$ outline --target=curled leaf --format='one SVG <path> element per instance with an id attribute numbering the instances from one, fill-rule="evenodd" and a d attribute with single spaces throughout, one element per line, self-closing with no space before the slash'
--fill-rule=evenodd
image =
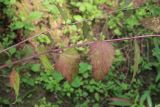
<path id="1" fill-rule="evenodd" d="M 55 69 L 61 72 L 62 74 L 69 82 L 72 81 L 72 80 L 76 74 L 78 70 L 78 66 L 80 61 L 80 56 L 76 50 L 72 48 L 73 49 L 68 49 L 61 54 L 60 55 L 58 59 L 55 64 Z"/>
<path id="2" fill-rule="evenodd" d="M 92 45 L 91 43 L 89 55 L 91 62 L 93 71 L 93 75 L 96 80 L 100 80 L 104 79 L 104 78 L 108 72 L 109 69 L 112 64 L 112 61 L 114 57 L 114 47 L 109 43 L 101 41 L 98 41 L 94 42 Z"/>
<path id="3" fill-rule="evenodd" d="M 14 89 L 16 97 L 18 97 L 19 93 L 20 83 L 20 78 L 19 73 L 16 72 L 14 68 L 13 71 L 11 73 L 9 77 L 10 83 L 10 87 Z"/>

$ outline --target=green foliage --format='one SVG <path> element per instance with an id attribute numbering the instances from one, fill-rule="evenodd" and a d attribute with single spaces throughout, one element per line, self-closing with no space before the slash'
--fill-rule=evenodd
<path id="1" fill-rule="evenodd" d="M 60 107 L 56 104 L 53 104 L 49 102 L 46 101 L 46 98 L 43 98 L 39 100 L 39 103 L 34 105 L 34 107 Z"/>
<path id="2" fill-rule="evenodd" d="M 119 42 L 112 43 L 116 48 L 114 61 L 111 68 L 103 81 L 95 81 L 92 77 L 92 67 L 87 57 L 88 51 L 88 47 L 75 47 L 81 55 L 82 62 L 79 65 L 78 73 L 71 83 L 67 82 L 64 77 L 60 72 L 56 71 L 52 64 L 55 60 L 52 55 L 53 53 L 39 56 L 40 62 L 36 59 L 31 60 L 27 62 L 20 63 L 16 65 L 12 65 L 12 61 L 19 59 L 21 59 L 34 53 L 40 53 L 46 51 L 48 48 L 53 46 L 50 36 L 55 40 L 58 35 L 57 29 L 53 29 L 54 34 L 46 33 L 39 36 L 31 42 L 30 41 L 8 50 L 7 52 L 0 54 L 0 64 L 9 64 L 9 67 L 0 70 L 0 105 L 7 104 L 11 105 L 13 102 L 11 91 L 8 87 L 8 77 L 5 78 L 9 73 L 13 67 L 17 69 L 19 74 L 12 79 L 17 81 L 13 89 L 18 97 L 16 104 L 12 106 L 24 106 L 27 102 L 31 103 L 33 99 L 35 107 L 60 107 L 69 103 L 69 106 L 78 107 L 87 107 L 91 106 L 95 107 L 110 106 L 146 107 L 159 106 L 160 80 L 160 40 L 156 38 L 142 39 L 137 42 L 133 43 L 129 41 Z M 17 3 L 19 0 L 0 0 L 0 23 L 0 50 L 4 49 L 23 40 L 29 36 L 33 36 L 34 32 L 39 32 L 43 29 L 47 29 L 51 26 L 55 27 L 63 25 L 63 29 L 59 29 L 62 34 L 60 34 L 60 40 L 62 39 L 63 43 L 59 43 L 60 45 L 54 47 L 62 47 L 76 45 L 87 41 L 96 40 L 96 38 L 100 38 L 105 39 L 126 37 L 149 34 L 159 34 L 159 23 L 155 25 L 151 23 L 153 18 L 159 19 L 160 13 L 159 3 L 153 0 L 147 1 L 135 9 L 133 1 L 140 2 L 142 0 L 121 0 L 117 3 L 116 0 L 67 0 L 69 1 L 61 0 L 44 0 L 43 2 L 44 10 L 40 7 L 32 9 L 28 13 L 22 10 L 18 11 Z M 32 91 L 32 89 L 40 90 L 40 89 L 44 90 L 37 93 Z M 49 12 L 51 17 L 51 20 L 46 17 Z M 134 78 L 131 83 L 131 79 L 134 71 Z M 72 22 L 82 22 L 77 24 L 72 24 Z M 118 99 L 120 100 L 107 100 L 114 98 Z M 22 6 L 27 10 L 28 6 Z M 56 21 L 50 25 L 50 21 Z M 31 48 L 32 42 L 35 47 Z M 95 37 L 95 35 L 100 35 L 100 37 Z M 20 80 L 18 75 L 22 75 Z M 21 82 L 21 87 L 17 86 Z M 64 42 L 68 41 L 67 46 Z M 146 26 L 143 22 L 147 22 Z M 50 93 L 47 95 L 42 93 Z M 49 95 L 53 95 L 50 99 Z M 20 0 L 23 4 L 24 1 Z M 70 63 L 70 59 L 68 63 Z M 126 99 L 128 100 L 121 100 Z"/>
<path id="3" fill-rule="evenodd" d="M 82 17 L 87 18 L 91 18 L 92 19 L 98 17 L 99 17 L 103 14 L 102 13 L 98 8 L 98 4 L 97 6 L 93 1 L 85 1 L 83 2 L 71 2 L 71 6 L 72 5 L 79 9 L 79 11 L 84 15 Z M 80 15 L 76 16 L 78 15 L 74 16 L 76 20 L 77 19 L 80 19 L 81 17 Z"/>
<path id="4" fill-rule="evenodd" d="M 46 35 L 42 34 L 39 36 L 37 37 L 39 38 L 37 38 L 40 43 L 43 43 L 50 44 L 51 42 L 50 38 Z"/>
<path id="5" fill-rule="evenodd" d="M 32 12 L 26 17 L 24 13 L 22 12 L 20 12 L 19 16 L 18 16 L 16 21 L 13 22 L 10 26 L 11 29 L 14 30 L 20 29 L 24 28 L 24 29 L 33 31 L 34 29 L 34 24 L 33 26 L 32 22 L 41 18 L 43 14 L 44 13 L 42 13 L 38 11 L 34 11 Z"/>
<path id="6" fill-rule="evenodd" d="M 42 64 L 43 65 L 46 72 L 50 72 L 53 71 L 53 67 L 50 61 L 47 56 L 48 55 L 43 55 L 45 54 L 41 55 L 40 54 L 39 58 Z M 40 53 L 41 52 L 45 52 L 46 50 L 45 46 L 44 45 L 40 45 L 38 49 L 36 50 Z"/>
<path id="7" fill-rule="evenodd" d="M 39 64 L 34 64 L 31 66 L 31 70 L 35 72 L 37 72 L 41 70 L 41 65 Z"/>
<path id="8" fill-rule="evenodd" d="M 118 97 L 124 96 L 126 97 L 131 97 L 131 92 L 130 94 L 126 94 L 124 95 L 123 90 L 127 90 L 129 87 L 129 85 L 125 83 L 118 83 L 120 82 L 116 80 L 113 78 L 117 76 L 113 72 L 109 72 L 109 76 L 105 79 L 107 80 L 109 79 L 111 80 L 107 82 L 107 84 L 101 81 L 95 81 L 93 78 L 92 80 L 91 71 L 92 68 L 90 64 L 83 62 L 79 64 L 79 72 L 75 79 L 70 83 L 67 83 L 69 82 L 63 80 L 63 76 L 60 73 L 56 72 L 44 72 L 40 73 L 40 77 L 37 78 L 37 83 L 42 85 L 46 89 L 52 92 L 55 92 L 60 96 L 66 97 L 73 101 L 77 106 L 79 105 L 78 102 L 86 102 L 85 105 L 91 104 L 91 103 L 96 105 L 96 103 L 103 101 L 103 97 L 109 97 L 111 93 L 117 96 Z M 119 77 L 123 80 L 124 78 L 121 77 L 122 75 Z M 107 102 L 107 99 L 106 101 L 103 102 Z M 118 54 L 115 55 L 118 56 Z M 138 86 L 137 84 L 136 88 Z M 121 60 L 123 60 L 122 58 Z"/>
<path id="9" fill-rule="evenodd" d="M 126 101 L 114 101 L 110 103 L 111 105 L 120 106 L 131 106 L 131 103 Z"/>
<path id="10" fill-rule="evenodd" d="M 15 1 L 17 0 L 0 0 L 0 3 L 4 3 L 5 5 L 9 5 L 9 6 L 17 2 Z"/>

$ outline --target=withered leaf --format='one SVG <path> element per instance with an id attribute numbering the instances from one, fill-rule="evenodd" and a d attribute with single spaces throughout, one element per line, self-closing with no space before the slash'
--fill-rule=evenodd
<path id="1" fill-rule="evenodd" d="M 64 77 L 70 82 L 71 82 L 74 77 L 77 73 L 78 71 L 78 67 L 80 60 L 80 56 L 76 50 L 77 49 L 71 48 L 73 49 L 69 49 L 65 50 L 62 54 L 61 53 L 58 59 L 55 64 L 55 68 L 56 70 L 61 72 Z"/>
<path id="2" fill-rule="evenodd" d="M 157 33 L 159 33 L 160 31 L 160 17 L 150 17 L 143 19 L 141 22 L 141 24 L 146 28 L 152 30 Z"/>
<path id="3" fill-rule="evenodd" d="M 136 9 L 137 8 L 141 6 L 145 3 L 146 0 L 133 0 L 132 3 L 133 1 L 133 5 Z"/>
<path id="4" fill-rule="evenodd" d="M 20 78 L 19 73 L 16 72 L 14 68 L 9 76 L 10 83 L 10 87 L 13 88 L 16 96 L 17 98 L 19 94 L 20 82 Z"/>
<path id="5" fill-rule="evenodd" d="M 102 41 L 98 41 L 94 42 L 92 45 L 91 43 L 89 55 L 91 62 L 92 66 L 93 74 L 94 79 L 99 80 L 105 79 L 104 78 L 108 72 L 110 67 L 112 64 L 112 63 L 114 56 L 114 47 L 109 43 Z"/>

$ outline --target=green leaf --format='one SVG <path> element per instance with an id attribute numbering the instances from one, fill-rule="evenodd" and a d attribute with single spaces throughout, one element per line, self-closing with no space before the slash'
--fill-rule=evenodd
<path id="1" fill-rule="evenodd" d="M 12 48 L 8 50 L 11 55 L 15 54 L 16 52 L 16 48 Z"/>
<path id="2" fill-rule="evenodd" d="M 11 27 L 12 30 L 15 30 L 20 29 L 24 27 L 24 22 L 18 21 L 13 23 L 12 23 L 10 27 Z"/>
<path id="3" fill-rule="evenodd" d="M 92 69 L 92 66 L 90 64 L 82 62 L 82 63 L 79 64 L 80 68 L 79 69 L 79 73 L 83 74 L 83 73 L 87 72 L 87 71 Z"/>
<path id="4" fill-rule="evenodd" d="M 36 72 L 40 71 L 40 69 L 41 65 L 39 64 L 32 64 L 31 69 L 32 71 Z"/>
<path id="5" fill-rule="evenodd" d="M 156 104 L 158 105 L 155 105 L 155 107 L 160 107 L 160 104 Z"/>
<path id="6" fill-rule="evenodd" d="M 60 12 L 56 5 L 52 4 L 53 5 L 47 5 L 48 10 L 54 15 L 57 16 L 59 13 L 60 15 Z"/>
<path id="7" fill-rule="evenodd" d="M 109 103 L 110 105 L 119 106 L 129 106 L 130 107 L 132 105 L 130 101 L 128 99 L 120 98 L 112 98 L 108 100 L 111 100 L 111 103 Z"/>
<path id="8" fill-rule="evenodd" d="M 81 21 L 83 18 L 79 15 L 74 15 L 73 18 L 77 21 Z"/>
<path id="9" fill-rule="evenodd" d="M 88 78 L 89 77 L 89 73 L 84 73 L 83 76 L 84 78 Z"/>
<path id="10" fill-rule="evenodd" d="M 42 17 L 43 13 L 38 11 L 33 11 L 35 12 L 31 12 L 29 15 L 28 20 L 32 20 L 31 21 L 40 19 Z"/>
<path id="11" fill-rule="evenodd" d="M 34 27 L 33 23 L 25 23 L 24 28 L 28 30 L 33 31 L 35 30 L 35 25 Z"/>
<path id="12" fill-rule="evenodd" d="M 110 103 L 111 105 L 120 106 L 129 106 L 130 107 L 131 105 L 131 103 L 127 102 L 119 101 L 115 101 Z"/>
<path id="13" fill-rule="evenodd" d="M 95 98 L 98 102 L 100 99 L 100 97 L 98 93 L 95 93 Z"/>
<path id="14" fill-rule="evenodd" d="M 61 73 L 60 73 L 56 71 L 54 71 L 53 74 L 53 78 L 58 82 L 59 82 L 64 79 Z"/>
<path id="15" fill-rule="evenodd" d="M 81 83 L 82 79 L 81 78 L 77 76 L 72 82 L 71 85 L 76 88 L 77 88 L 81 86 Z"/>
<path id="16" fill-rule="evenodd" d="M 52 64 L 48 58 L 47 55 L 40 55 L 39 57 L 41 62 L 44 67 L 45 71 L 50 72 L 54 71 L 53 70 L 53 68 Z M 39 53 L 44 52 L 46 51 L 46 47 L 44 45 L 40 45 L 37 49 L 38 54 Z"/>
<path id="17" fill-rule="evenodd" d="M 24 10 L 23 12 L 22 10 L 19 14 L 19 19 L 20 17 L 21 21 L 25 21 L 26 19 Z"/>
<path id="18" fill-rule="evenodd" d="M 117 35 L 121 35 L 122 34 L 120 30 L 117 28 L 115 30 L 114 28 L 114 33 Z"/>
<path id="19" fill-rule="evenodd" d="M 159 10 L 160 12 L 160 7 L 157 5 L 150 5 L 149 4 L 148 9 L 153 15 L 154 16 L 159 16 L 160 14 Z"/>
<path id="20" fill-rule="evenodd" d="M 140 104 L 143 105 L 144 103 L 144 102 L 150 94 L 150 91 L 145 91 L 143 95 L 141 96 L 140 100 Z"/>
<path id="21" fill-rule="evenodd" d="M 153 107 L 152 104 L 151 96 L 149 95 L 148 94 L 147 99 L 148 107 Z"/>
<path id="22" fill-rule="evenodd" d="M 1 0 L 3 1 L 0 0 L 0 2 L 2 2 L 6 5 L 11 5 L 16 3 L 16 0 Z"/>
<path id="23" fill-rule="evenodd" d="M 46 35 L 45 34 L 41 34 L 38 38 L 38 40 L 41 44 L 42 43 L 50 44 L 51 42 L 50 38 Z"/>
<path id="24" fill-rule="evenodd" d="M 130 29 L 131 28 L 134 27 L 134 26 L 139 24 L 138 19 L 134 16 L 129 17 L 127 20 L 126 18 L 126 23 Z"/>
<path id="25" fill-rule="evenodd" d="M 35 82 L 34 78 L 33 78 L 29 75 L 25 75 L 24 77 L 23 75 L 22 82 L 25 84 L 31 86 L 35 86 Z"/>

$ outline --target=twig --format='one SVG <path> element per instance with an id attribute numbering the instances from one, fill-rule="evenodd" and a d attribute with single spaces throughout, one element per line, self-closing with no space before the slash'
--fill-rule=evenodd
<path id="1" fill-rule="evenodd" d="M 1 52 L 0 50 L 0 53 L 6 52 L 8 50 L 14 47 L 16 47 L 21 44 L 33 39 L 34 38 L 35 38 L 46 32 L 46 31 L 42 32 L 41 33 L 26 39 L 18 43 L 7 48 L 2 50 Z"/>
<path id="2" fill-rule="evenodd" d="M 12 66 L 13 65 L 24 62 L 30 60 L 34 58 L 38 58 L 40 56 L 44 54 L 46 54 L 50 52 L 58 52 L 64 49 L 70 48 L 79 47 L 90 45 L 95 42 L 93 41 L 91 42 L 81 43 L 81 44 L 69 46 L 67 47 L 65 47 L 62 49 L 59 48 L 59 49 L 48 50 L 44 52 L 37 54 L 35 54 L 31 56 L 18 60 L 12 62 Z M 142 35 L 144 36 L 139 36 L 129 37 L 116 39 L 104 40 L 104 42 L 119 42 L 127 40 L 139 39 L 143 38 L 154 37 L 160 37 L 160 35 Z M 5 65 L 1 65 L 0 68 L 1 69 L 5 68 L 9 66 L 9 64 L 3 64 Z"/>
<path id="3" fill-rule="evenodd" d="M 8 75 L 0 75 L 0 77 L 8 78 Z"/>

